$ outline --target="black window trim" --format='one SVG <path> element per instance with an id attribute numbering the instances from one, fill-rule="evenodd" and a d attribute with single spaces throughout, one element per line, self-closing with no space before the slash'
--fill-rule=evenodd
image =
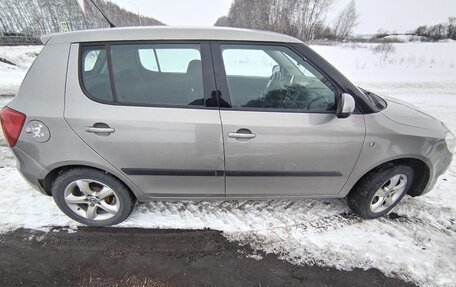
<path id="1" fill-rule="evenodd" d="M 294 52 L 305 60 L 330 81 L 339 92 L 336 96 L 336 105 L 342 92 L 346 92 L 351 94 L 355 97 L 356 107 L 354 114 L 366 114 L 375 113 L 381 110 L 374 108 L 364 99 L 365 95 L 360 93 L 354 85 L 341 74 L 333 77 L 327 72 L 333 72 L 339 73 L 333 67 L 304 44 L 279 42 L 243 41 L 219 40 L 195 40 L 128 40 L 81 42 L 75 44 L 79 44 L 78 53 L 78 78 L 80 87 L 85 96 L 95 102 L 109 105 L 143 107 L 177 108 L 190 109 L 212 109 L 233 110 L 248 111 L 247 108 L 238 109 L 231 107 L 228 89 L 220 47 L 217 52 L 217 45 L 225 44 L 228 45 L 261 45 L 286 47 Z M 95 46 L 101 46 L 115 44 L 182 44 L 200 44 L 203 69 L 203 80 L 205 100 L 205 105 L 201 106 L 180 105 L 138 104 L 116 103 L 108 101 L 104 101 L 91 97 L 84 87 L 82 80 L 81 66 L 83 66 L 81 53 L 82 47 Z M 264 112 L 318 113 L 333 114 L 332 111 L 326 111 L 267 109 L 263 109 Z M 324 61 L 325 70 L 314 62 Z M 208 102 L 211 99 L 216 99 L 217 104 Z M 343 83 L 339 83 L 335 78 L 339 79 Z M 253 111 L 261 111 L 257 109 L 250 109 Z M 307 57 L 306 53 L 311 53 Z"/>
<path id="2" fill-rule="evenodd" d="M 204 40 L 134 40 L 132 41 L 111 41 L 83 42 L 79 43 L 78 52 L 78 74 L 79 86 L 86 97 L 95 102 L 102 104 L 117 106 L 146 107 L 168 108 L 189 109 L 218 109 L 218 98 L 216 103 L 209 101 L 214 98 L 214 93 L 216 90 L 213 68 L 210 41 Z M 204 105 L 179 105 L 169 104 L 119 103 L 115 94 L 115 87 L 113 79 L 111 54 L 110 51 L 111 45 L 137 45 L 158 44 L 200 44 L 200 49 L 203 75 Z M 93 97 L 86 89 L 82 79 L 82 75 L 84 64 L 83 53 L 83 49 L 87 47 L 102 47 L 103 45 L 106 52 L 110 85 L 113 98 L 113 101 L 106 101 Z"/>
<path id="3" fill-rule="evenodd" d="M 287 43 L 275 42 L 265 42 L 243 41 L 211 41 L 211 47 L 214 63 L 214 68 L 216 76 L 217 87 L 220 92 L 222 100 L 230 104 L 228 107 L 220 107 L 221 110 L 232 111 L 266 112 L 285 113 L 294 113 L 317 114 L 336 114 L 336 110 L 331 111 L 288 109 L 266 108 L 242 107 L 231 107 L 231 100 L 229 92 L 227 80 L 222 54 L 221 45 L 258 46 L 275 46 L 289 49 L 290 50 L 307 62 L 316 70 L 324 76 L 333 86 L 336 91 L 336 107 L 343 91 L 336 81 L 335 81 L 311 61 L 291 45 Z"/>
<path id="4" fill-rule="evenodd" d="M 108 70 L 108 75 L 110 83 L 112 95 L 113 103 L 117 103 L 118 102 L 117 100 L 116 87 L 115 87 L 113 71 L 112 67 L 111 48 L 111 46 L 107 44 L 105 44 L 105 50 L 107 62 Z M 85 89 L 85 84 L 84 87 Z M 89 95 L 88 91 L 87 92 Z"/>

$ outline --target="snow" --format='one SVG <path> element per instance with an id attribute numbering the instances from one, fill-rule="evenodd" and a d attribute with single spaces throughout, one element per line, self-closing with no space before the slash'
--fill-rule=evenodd
<path id="1" fill-rule="evenodd" d="M 345 44 L 338 46 L 312 46 L 316 51 L 326 58 L 350 79 L 360 83 L 371 83 L 378 84 L 393 83 L 398 84 L 411 83 L 414 87 L 424 82 L 428 83 L 431 82 L 435 85 L 444 85 L 446 90 L 448 84 L 456 85 L 456 45 L 453 43 L 401 43 L 399 44 L 393 44 L 395 51 L 385 58 L 383 54 L 375 54 L 373 48 L 381 44 Z"/>
<path id="2" fill-rule="evenodd" d="M 0 57 L 6 60 L 15 64 L 15 65 L 8 64 L 0 61 L 0 95 L 12 94 L 16 93 L 28 69 L 33 62 L 37 55 L 41 50 L 43 46 L 2 46 L 0 49 Z"/>
<path id="3" fill-rule="evenodd" d="M 415 198 L 407 197 L 394 209 L 393 215 L 373 220 L 362 220 L 351 213 L 343 199 L 307 200 L 294 201 L 280 200 L 256 201 L 210 201 L 151 202 L 138 205 L 129 219 L 117 227 L 168 228 L 196 229 L 207 228 L 219 230 L 230 240 L 253 247 L 258 253 L 246 255 L 261 261 L 261 252 L 277 254 L 281 258 L 296 264 L 315 264 L 347 270 L 354 268 L 377 268 L 386 274 L 408 280 L 424 286 L 456 286 L 456 173 L 456 162 L 453 162 L 448 172 L 439 179 L 434 189 L 427 195 Z M 456 130 L 456 43 L 417 43 L 393 44 L 396 51 L 386 58 L 381 54 L 375 54 L 372 48 L 377 44 L 345 44 L 337 46 L 312 46 L 359 85 L 385 96 L 395 97 L 419 106 L 423 110 L 446 122 L 451 129 Z M 62 214 L 50 198 L 42 195 L 30 188 L 16 171 L 13 157 L 2 141 L 0 145 L 0 231 L 5 232 L 21 227 L 45 230 L 51 230 L 53 226 L 67 226 L 74 231 L 79 225 Z M 11 86 L 2 78 L 2 84 L 13 91 L 17 81 L 13 81 Z M 8 98 L 0 98 L 0 105 L 7 103 Z M 0 48 L 1 57 L 9 53 Z M 10 58 L 24 57 L 19 55 Z"/>

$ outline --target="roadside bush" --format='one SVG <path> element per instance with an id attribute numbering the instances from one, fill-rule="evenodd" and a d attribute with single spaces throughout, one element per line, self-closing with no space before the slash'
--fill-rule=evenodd
<path id="1" fill-rule="evenodd" d="M 380 55 L 384 62 L 390 55 L 391 55 L 395 53 L 396 50 L 393 44 L 389 42 L 383 42 L 385 43 L 378 44 L 371 48 L 371 49 L 375 55 L 376 54 Z"/>

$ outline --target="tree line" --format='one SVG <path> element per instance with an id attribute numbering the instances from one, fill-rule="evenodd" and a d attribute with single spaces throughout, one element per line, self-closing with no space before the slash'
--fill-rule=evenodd
<path id="1" fill-rule="evenodd" d="M 333 23 L 328 23 L 326 19 L 326 14 L 333 4 L 333 0 L 234 0 L 227 15 L 219 18 L 214 25 L 217 26 L 223 26 L 265 30 L 277 32 L 289 35 L 305 41 L 320 39 L 326 39 L 342 41 L 348 39 L 351 35 L 358 22 L 359 15 L 356 10 L 355 2 L 351 1 L 337 16 Z"/>
<path id="2" fill-rule="evenodd" d="M 443 39 L 451 39 L 456 40 L 456 17 L 448 17 L 448 23 L 436 24 L 438 25 L 422 26 L 418 27 L 415 32 L 415 35 L 425 37 L 435 41 Z"/>
<path id="3" fill-rule="evenodd" d="M 110 27 L 108 23 L 94 5 L 89 1 L 85 1 L 86 15 L 84 16 L 76 0 L 0 0 L 0 31 L 5 35 L 24 35 L 37 38 L 45 34 L 62 31 L 62 22 L 67 23 L 69 30 L 79 30 Z M 93 0 L 116 26 L 136 26 L 165 25 L 154 18 L 139 15 L 128 11 L 109 1 L 99 0 Z"/>
<path id="4" fill-rule="evenodd" d="M 227 16 L 219 17 L 214 26 L 222 26 L 266 30 L 287 34 L 305 41 L 321 39 L 344 41 L 352 38 L 353 29 L 357 26 L 359 15 L 353 0 L 343 9 L 339 12 L 333 21 L 327 21 L 326 14 L 333 6 L 333 0 L 233 0 Z M 84 16 L 76 0 L 0 0 L 0 35 L 25 35 L 30 37 L 37 38 L 44 34 L 62 31 L 62 23 L 67 24 L 70 30 L 78 30 L 110 27 L 108 23 L 94 5 L 89 0 L 85 0 L 86 12 Z M 93 0 L 116 26 L 138 26 L 165 25 L 158 20 L 128 11 L 109 1 L 103 0 Z M 449 38 L 456 40 L 456 17 L 450 17 L 448 23 L 418 27 L 412 34 L 424 37 L 431 40 L 437 40 Z"/>

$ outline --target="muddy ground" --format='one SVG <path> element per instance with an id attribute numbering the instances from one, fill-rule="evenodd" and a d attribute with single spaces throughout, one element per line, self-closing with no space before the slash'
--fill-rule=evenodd
<path id="1" fill-rule="evenodd" d="M 397 279 L 385 277 L 380 271 L 372 269 L 366 271 L 358 269 L 348 272 L 334 269 L 308 266 L 295 266 L 272 255 L 263 255 L 263 259 L 257 260 L 251 257 L 254 253 L 251 249 L 239 246 L 235 243 L 227 241 L 218 231 L 206 230 L 163 230 L 100 228 L 80 228 L 77 232 L 69 233 L 64 230 L 57 230 L 47 233 L 22 229 L 0 235 L 0 286 L 226 286 L 415 286 Z"/>

